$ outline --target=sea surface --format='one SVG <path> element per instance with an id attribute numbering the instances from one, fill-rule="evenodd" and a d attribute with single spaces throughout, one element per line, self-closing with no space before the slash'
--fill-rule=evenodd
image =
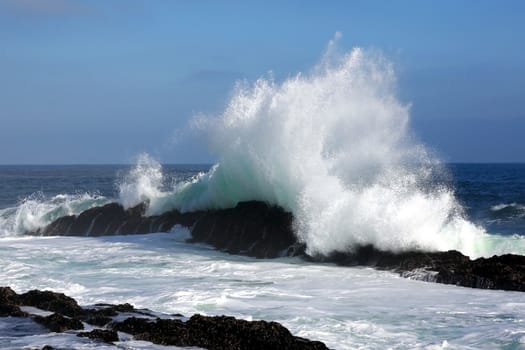
<path id="1" fill-rule="evenodd" d="M 19 293 L 34 289 L 50 289 L 74 297 L 82 305 L 129 302 L 138 307 L 165 313 L 220 315 L 225 314 L 251 320 L 261 319 L 280 322 L 296 335 L 324 342 L 333 349 L 525 349 L 525 293 L 472 289 L 405 279 L 393 273 L 366 268 L 353 268 L 305 262 L 295 257 L 263 260 L 225 254 L 205 245 L 184 243 L 190 232 L 179 226 L 168 233 L 98 237 L 45 237 L 25 236 L 23 232 L 46 224 L 59 216 L 78 213 L 90 207 L 114 201 L 133 203 L 141 199 L 157 199 L 161 205 L 179 205 L 173 196 L 201 184 L 214 169 L 208 165 L 162 165 L 144 161 L 134 165 L 0 166 L 0 282 Z M 525 234 L 525 164 L 447 164 L 429 187 L 448 188 L 463 211 L 461 218 L 500 242 L 511 242 L 506 246 L 520 250 Z M 86 349 L 99 348 L 100 344 L 69 334 L 50 333 L 24 320 L 0 318 L 0 349 L 35 348 L 50 345 L 57 347 Z M 127 340 L 105 348 L 139 349 L 152 347 L 149 343 Z"/>

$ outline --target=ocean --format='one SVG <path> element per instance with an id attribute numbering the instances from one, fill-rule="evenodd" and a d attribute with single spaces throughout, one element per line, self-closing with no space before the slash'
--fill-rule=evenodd
<path id="1" fill-rule="evenodd" d="M 169 233 L 96 237 L 44 237 L 24 236 L 22 231 L 50 223 L 53 218 L 112 201 L 122 201 L 123 191 L 129 195 L 130 178 L 142 165 L 70 165 L 66 166 L 0 166 L 0 281 L 18 292 L 34 289 L 50 289 L 74 297 L 82 305 L 129 302 L 138 307 L 165 313 L 220 315 L 225 314 L 250 320 L 260 319 L 278 321 L 299 336 L 322 341 L 333 349 L 403 349 L 410 348 L 433 349 L 447 348 L 456 349 L 525 349 L 525 293 L 472 289 L 405 279 L 393 273 L 358 267 L 340 267 L 329 264 L 309 263 L 296 258 L 258 259 L 222 253 L 206 245 L 184 243 L 190 232 L 180 226 Z M 521 241 L 525 233 L 525 164 L 449 164 L 447 173 L 437 181 L 454 189 L 457 200 L 465 210 L 464 218 L 502 240 Z M 0 347 L 6 349 L 31 348 L 48 346 L 87 349 L 99 346 L 75 335 L 50 333 L 31 324 L 15 323 L 0 317 Z M 153 165 L 163 174 L 158 193 L 163 193 L 184 183 L 191 183 L 213 168 L 208 165 Z M 151 344 L 129 340 L 105 348 L 148 349 Z M 143 179 L 137 182 L 146 187 L 152 184 Z"/>
<path id="2" fill-rule="evenodd" d="M 376 53 L 357 48 L 348 53 L 338 53 L 331 41 L 325 56 L 312 70 L 277 82 L 270 76 L 249 84 L 238 83 L 223 113 L 215 116 L 196 115 L 190 122 L 191 130 L 202 136 L 218 162 L 214 165 L 163 165 L 147 154 L 139 155 L 134 166 L 0 166 L 0 281 L 19 293 L 36 288 L 66 293 L 84 305 L 127 302 L 162 313 L 223 315 L 280 322 L 295 335 L 324 342 L 332 349 L 525 349 L 525 293 L 471 289 L 401 278 L 398 274 L 361 267 L 339 267 L 331 264 L 306 262 L 298 258 L 259 259 L 230 255 L 205 245 L 185 243 L 190 231 L 177 225 L 168 233 L 95 237 L 41 237 L 25 235 L 65 215 L 76 215 L 89 208 L 115 201 L 128 208 L 147 202 L 146 215 L 154 215 L 175 209 L 184 212 L 235 207 L 241 201 L 256 200 L 279 206 L 293 214 L 293 231 L 311 256 L 350 252 L 358 246 L 372 245 L 379 250 L 397 252 L 414 250 L 443 251 L 454 249 L 473 258 L 512 253 L 525 255 L 525 164 L 445 164 L 411 131 L 410 104 L 400 101 L 396 92 L 396 78 L 390 62 Z M 49 333 L 26 320 L 0 319 L 0 347 L 10 349 L 53 347 L 87 349 L 101 346 L 70 334 Z M 125 339 L 108 348 L 149 349 L 152 344 Z"/>

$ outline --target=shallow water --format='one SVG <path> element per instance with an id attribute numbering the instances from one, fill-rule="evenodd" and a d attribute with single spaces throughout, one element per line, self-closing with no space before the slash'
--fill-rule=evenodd
<path id="1" fill-rule="evenodd" d="M 179 228 L 175 233 L 102 237 L 13 237 L 0 239 L 0 280 L 20 293 L 32 289 L 49 289 L 72 296 L 83 306 L 100 302 L 115 303 L 129 302 L 138 307 L 168 313 L 219 315 L 225 314 L 248 319 L 262 319 L 280 322 L 296 335 L 324 342 L 333 349 L 398 349 L 413 348 L 492 349 L 497 348 L 516 349 L 525 348 L 525 293 L 479 290 L 404 279 L 393 273 L 366 268 L 339 267 L 327 264 L 311 264 L 292 258 L 262 260 L 225 254 L 205 246 L 183 243 L 187 231 Z M 16 338 L 9 344 L 49 344 L 50 340 L 68 342 L 70 335 L 51 335 L 46 334 Z M 90 348 L 93 343 L 76 340 L 77 347 Z M 7 347 L 5 337 L 0 336 L 0 345 Z M 129 349 L 141 347 L 125 341 Z"/>

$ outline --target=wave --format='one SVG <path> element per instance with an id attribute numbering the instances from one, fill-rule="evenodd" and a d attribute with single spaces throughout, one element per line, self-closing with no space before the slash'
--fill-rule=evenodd
<path id="1" fill-rule="evenodd" d="M 391 64 L 379 54 L 358 48 L 342 55 L 334 54 L 336 42 L 332 41 L 322 61 L 307 74 L 299 74 L 279 83 L 270 77 L 257 80 L 254 84 L 238 83 L 228 106 L 221 115 L 214 117 L 196 116 L 192 125 L 205 133 L 219 161 L 209 172 L 199 174 L 189 181 L 175 183 L 170 190 L 160 190 L 162 175 L 160 164 L 143 154 L 125 183 L 120 186 L 121 202 L 131 206 L 146 198 L 150 202 L 148 214 L 156 214 L 175 208 L 184 211 L 232 207 L 244 200 L 259 200 L 280 206 L 294 214 L 296 232 L 299 239 L 306 243 L 310 254 L 328 254 L 335 251 L 350 251 L 360 245 L 372 244 L 381 250 L 402 251 L 414 249 L 435 250 L 455 249 L 474 257 L 506 252 L 525 253 L 524 240 L 505 241 L 491 235 L 465 218 L 464 210 L 456 199 L 453 188 L 440 181 L 446 171 L 442 163 L 417 141 L 410 130 L 409 105 L 401 103 L 396 96 L 396 78 Z"/>
<path id="2" fill-rule="evenodd" d="M 513 217 L 521 217 L 525 216 L 525 206 L 521 204 L 517 203 L 503 203 L 501 204 L 495 205 L 490 208 L 491 211 L 498 215 L 503 215 Z"/>
<path id="3" fill-rule="evenodd" d="M 45 226 L 57 219 L 57 218 L 69 215 L 77 215 L 86 210 L 92 207 L 103 205 L 112 201 L 102 195 L 86 193 L 72 194 L 61 194 L 48 198 L 42 192 L 38 192 L 20 201 L 17 206 L 3 209 L 0 209 L 0 236 L 4 236 L 29 232 Z"/>

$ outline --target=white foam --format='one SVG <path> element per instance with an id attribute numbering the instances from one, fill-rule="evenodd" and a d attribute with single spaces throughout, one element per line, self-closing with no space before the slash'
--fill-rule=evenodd
<path id="1" fill-rule="evenodd" d="M 226 254 L 195 245 L 178 242 L 173 233 L 100 237 L 0 238 L 0 267 L 15 263 L 26 265 L 31 273 L 22 276 L 0 268 L 0 280 L 20 294 L 31 289 L 52 290 L 74 297 L 81 305 L 128 302 L 139 308 L 146 308 L 166 313 L 229 315 L 246 319 L 274 321 L 280 322 L 295 335 L 322 341 L 334 349 L 369 349 L 398 348 L 421 349 L 441 346 L 446 339 L 451 348 L 489 349 L 511 346 L 523 338 L 523 316 L 525 312 L 525 293 L 482 290 L 408 280 L 388 272 L 364 268 L 339 267 L 327 264 L 313 264 L 294 259 L 254 259 Z M 45 339 L 23 338 L 8 340 L 13 348 L 40 348 L 47 343 L 57 347 L 82 348 L 90 344 L 79 338 L 75 340 L 65 334 L 52 338 L 46 333 Z"/>
<path id="2" fill-rule="evenodd" d="M 473 257 L 495 254 L 489 243 L 493 239 L 481 228 L 466 220 L 451 188 L 435 183 L 442 171 L 442 164 L 413 138 L 409 125 L 409 105 L 401 103 L 396 96 L 396 79 L 392 65 L 378 53 L 357 48 L 346 54 L 334 55 L 336 42 L 332 41 L 322 61 L 310 73 L 297 75 L 279 83 L 270 78 L 261 78 L 252 85 L 239 83 L 224 113 L 216 117 L 196 116 L 193 121 L 194 126 L 205 132 L 220 161 L 207 174 L 200 174 L 189 181 L 178 183 L 168 190 L 163 190 L 162 171 L 158 163 L 143 155 L 121 188 L 121 202 L 129 207 L 147 199 L 150 203 L 149 215 L 175 208 L 184 211 L 201 209 L 234 207 L 239 201 L 258 200 L 281 206 L 294 213 L 298 238 L 307 243 L 309 253 L 326 253 L 351 250 L 358 245 L 372 244 L 381 249 L 395 251 L 414 249 L 437 250 L 455 249 Z M 520 243 L 514 250 L 525 254 L 525 245 Z"/>
<path id="3" fill-rule="evenodd" d="M 60 217 L 70 215 L 77 215 L 83 211 L 95 206 L 99 206 L 108 203 L 109 199 L 98 194 L 85 193 L 73 194 L 61 194 L 48 198 L 42 193 L 36 193 L 24 199 L 15 207 L 0 210 L 0 236 L 16 235 L 34 231 L 39 228 L 43 227 Z"/>

